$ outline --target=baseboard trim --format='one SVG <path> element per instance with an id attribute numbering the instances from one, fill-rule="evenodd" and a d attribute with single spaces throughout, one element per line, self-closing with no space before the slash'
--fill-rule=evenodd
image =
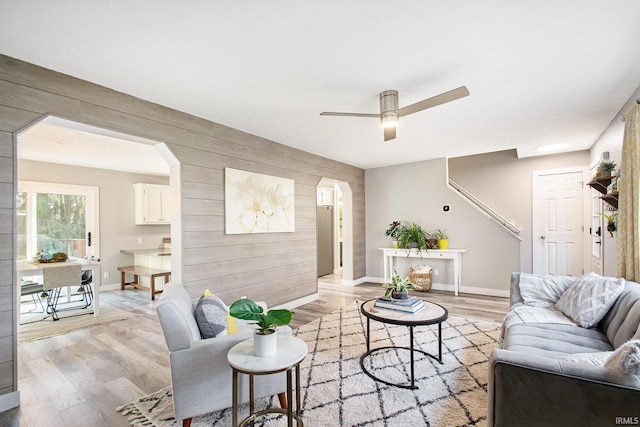
<path id="1" fill-rule="evenodd" d="M 20 406 L 20 391 L 15 391 L 0 396 L 0 413 Z"/>
<path id="2" fill-rule="evenodd" d="M 121 286 L 120 283 L 115 283 L 111 284 L 101 284 L 100 289 L 101 293 L 103 291 L 120 290 Z"/>
<path id="3" fill-rule="evenodd" d="M 342 285 L 351 286 L 356 286 L 358 285 L 366 282 L 369 281 L 367 277 L 366 276 L 358 279 L 352 280 L 347 280 L 343 279 L 342 281 Z"/>
<path id="4" fill-rule="evenodd" d="M 316 293 L 297 299 L 275 307 L 273 308 L 280 309 L 292 309 L 305 304 L 310 303 L 319 299 L 319 293 Z"/>
<path id="5" fill-rule="evenodd" d="M 366 276 L 360 279 L 359 279 L 357 284 L 361 284 L 366 282 L 379 283 L 385 283 L 384 278 L 380 277 L 374 277 Z"/>
<path id="6" fill-rule="evenodd" d="M 463 293 L 481 295 L 487 296 L 504 297 L 509 297 L 509 290 L 504 290 L 485 288 L 477 287 L 463 286 L 459 289 L 459 293 Z M 448 291 L 454 292 L 454 286 L 449 284 L 433 283 L 431 289 Z"/>
<path id="7" fill-rule="evenodd" d="M 465 293 L 474 294 L 487 296 L 504 297 L 508 298 L 510 294 L 509 290 L 503 290 L 477 287 L 465 286 L 460 287 L 459 293 Z M 432 285 L 432 289 L 439 290 L 454 292 L 454 286 L 450 284 L 434 283 Z M 370 277 L 368 276 L 360 280 L 358 284 L 366 282 L 379 283 L 385 283 L 384 278 L 380 277 Z"/>

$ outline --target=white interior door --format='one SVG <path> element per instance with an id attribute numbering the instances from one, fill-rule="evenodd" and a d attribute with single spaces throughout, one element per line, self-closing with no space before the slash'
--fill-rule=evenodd
<path id="1" fill-rule="evenodd" d="M 563 172 L 537 172 L 534 177 L 533 230 L 532 242 L 533 246 L 533 274 L 568 275 L 579 276 L 583 274 L 583 235 L 584 231 L 583 216 L 583 188 L 584 180 L 582 171 L 573 171 Z"/>

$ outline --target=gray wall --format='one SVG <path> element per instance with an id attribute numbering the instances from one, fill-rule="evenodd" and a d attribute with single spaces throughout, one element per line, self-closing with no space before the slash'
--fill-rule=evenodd
<path id="1" fill-rule="evenodd" d="M 515 221 L 515 225 L 522 229 L 520 236 L 523 240 L 521 248 L 521 271 L 532 272 L 532 175 L 534 171 L 587 166 L 589 162 L 589 153 L 584 151 L 562 154 L 522 158 L 517 157 L 515 150 L 509 150 L 484 154 L 449 159 L 449 176 L 456 182 L 496 211 L 508 219 Z M 585 195 L 591 193 L 585 190 Z"/>
<path id="2" fill-rule="evenodd" d="M 601 161 L 603 152 L 608 152 L 610 160 L 616 161 L 619 170 L 621 164 L 621 157 L 624 134 L 624 122 L 619 119 L 631 108 L 633 103 L 640 99 L 640 87 L 638 87 L 622 107 L 619 113 L 612 121 L 593 146 L 590 151 L 591 165 L 595 165 Z M 603 274 L 609 276 L 617 276 L 617 232 L 612 239 L 607 232 L 603 241 Z"/>
<path id="3" fill-rule="evenodd" d="M 100 195 L 100 227 L 99 231 L 100 245 L 101 273 L 109 272 L 110 279 L 102 279 L 102 285 L 118 284 L 120 275 L 116 267 L 133 264 L 133 255 L 122 254 L 119 250 L 130 249 L 157 248 L 161 246 L 163 237 L 171 237 L 170 225 L 135 225 L 135 212 L 133 183 L 144 183 L 169 185 L 169 178 L 165 177 L 106 170 L 24 160 L 18 160 L 18 179 L 22 180 L 93 186 L 99 187 Z M 142 238 L 143 244 L 138 244 L 138 238 Z"/>
<path id="4" fill-rule="evenodd" d="M 417 223 L 430 231 L 437 229 L 447 229 L 450 249 L 465 249 L 469 251 L 462 256 L 462 277 L 461 292 L 508 296 L 510 272 L 519 270 L 520 243 L 494 222 L 488 219 L 455 194 L 447 185 L 447 159 L 438 159 L 423 162 L 366 170 L 367 227 L 367 276 L 372 280 L 381 281 L 383 276 L 383 264 L 381 252 L 378 248 L 390 246 L 390 239 L 383 234 L 392 220 L 404 220 Z M 453 272 L 451 262 L 428 259 L 397 259 L 397 265 L 399 274 L 408 275 L 408 267 L 426 263 L 440 270 L 440 276 L 433 278 L 436 283 L 451 284 Z M 444 213 L 442 207 L 446 203 L 452 209 Z"/>
<path id="5" fill-rule="evenodd" d="M 165 143 L 180 163 L 180 182 L 170 184 L 180 190 L 181 218 L 179 232 L 180 246 L 174 245 L 175 237 L 172 231 L 172 252 L 181 251 L 183 261 L 181 279 L 193 297 L 207 287 L 229 301 L 243 295 L 265 300 L 271 306 L 314 294 L 317 290 L 315 214 L 316 186 L 322 176 L 348 183 L 353 193 L 353 278 L 357 279 L 365 276 L 364 170 L 323 158 L 205 120 L 5 56 L 0 57 L 0 396 L 17 390 L 16 335 L 15 280 L 14 253 L 15 133 L 48 114 Z M 296 232 L 255 235 L 224 235 L 223 171 L 228 167 L 295 179 Z"/>

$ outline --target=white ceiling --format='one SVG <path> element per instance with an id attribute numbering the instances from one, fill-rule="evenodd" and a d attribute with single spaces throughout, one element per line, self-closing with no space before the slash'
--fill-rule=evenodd
<path id="1" fill-rule="evenodd" d="M 537 146 L 561 141 L 570 144 L 564 151 L 589 149 L 640 84 L 640 2 L 636 0 L 594 0 L 462 1 L 408 0 L 396 2 L 369 0 L 336 1 L 264 0 L 241 1 L 71 0 L 60 2 L 0 0 L 0 53 L 36 64 L 319 155 L 364 168 L 517 148 L 520 156 L 535 155 Z M 395 140 L 385 143 L 379 121 L 369 118 L 319 117 L 321 111 L 379 112 L 378 93 L 390 89 L 398 89 L 401 107 L 465 84 L 471 93 L 468 97 L 402 118 Z"/>

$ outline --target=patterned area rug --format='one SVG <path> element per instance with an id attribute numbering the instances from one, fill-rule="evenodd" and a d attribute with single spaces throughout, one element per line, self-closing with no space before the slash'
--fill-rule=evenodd
<path id="1" fill-rule="evenodd" d="M 409 390 L 385 385 L 368 377 L 361 369 L 360 357 L 366 350 L 366 318 L 360 315 L 358 306 L 354 304 L 319 319 L 293 332 L 309 345 L 309 354 L 301 365 L 303 419 L 306 426 L 486 426 L 487 406 L 487 361 L 492 349 L 496 347 L 501 325 L 495 323 L 452 317 L 442 324 L 443 344 L 443 364 L 420 353 L 415 353 L 415 374 L 417 390 Z M 181 425 L 173 419 L 171 388 L 166 388 L 117 409 L 129 417 L 132 426 L 151 426 L 164 427 Z M 378 376 L 392 382 L 407 382 L 409 377 L 409 352 L 405 350 L 384 350 L 365 360 L 367 368 Z M 383 324 L 371 321 L 371 348 L 390 346 L 409 346 L 409 331 L 407 327 Z M 415 347 L 437 355 L 437 325 L 414 328 Z M 229 426 L 231 422 L 231 410 L 227 409 L 193 419 L 192 427 Z M 281 426 L 287 424 L 281 415 L 255 423 L 260 426 Z M 275 398 L 257 401 L 258 409 L 278 404 Z M 247 416 L 247 407 L 241 409 L 241 417 Z"/>

